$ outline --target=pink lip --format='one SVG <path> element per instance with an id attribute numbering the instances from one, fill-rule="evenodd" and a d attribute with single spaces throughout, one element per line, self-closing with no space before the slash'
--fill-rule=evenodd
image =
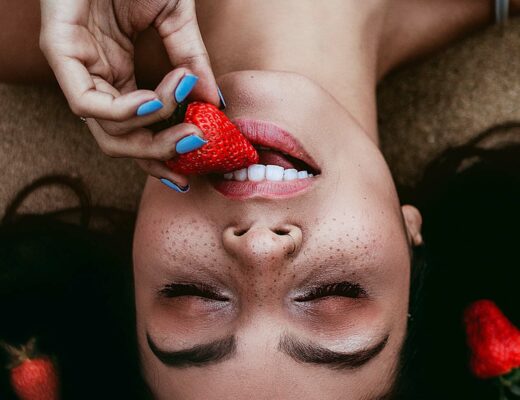
<path id="1" fill-rule="evenodd" d="M 293 157 L 301 160 L 317 171 L 321 170 L 317 164 L 293 135 L 281 128 L 269 122 L 263 121 L 239 118 L 232 121 L 238 128 L 241 132 L 252 144 L 271 148 L 287 154 Z"/>
<path id="2" fill-rule="evenodd" d="M 275 182 L 266 180 L 259 182 L 246 181 L 246 182 L 231 181 L 220 179 L 214 179 L 211 181 L 216 190 L 228 198 L 236 200 L 243 200 L 253 198 L 284 199 L 301 194 L 313 185 L 317 177 L 301 179 L 289 181 Z M 318 172 L 320 170 L 316 163 L 303 148 L 301 144 L 288 132 L 273 124 L 268 122 L 248 119 L 237 119 L 232 121 L 250 142 L 256 145 L 264 146 L 290 155 L 303 161 Z"/>
<path id="3" fill-rule="evenodd" d="M 266 180 L 259 182 L 254 182 L 248 181 L 244 182 L 220 180 L 212 182 L 215 189 L 228 198 L 236 200 L 243 200 L 253 198 L 284 199 L 295 196 L 302 193 L 311 186 L 316 178 L 314 177 L 305 179 L 289 181 L 275 182 Z"/>

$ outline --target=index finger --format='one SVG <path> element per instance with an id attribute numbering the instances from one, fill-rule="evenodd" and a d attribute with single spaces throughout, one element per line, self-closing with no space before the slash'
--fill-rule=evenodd
<path id="1" fill-rule="evenodd" d="M 194 98 L 214 104 L 218 107 L 220 102 L 218 94 L 218 89 L 213 72 L 211 68 L 209 57 L 203 41 L 197 21 L 195 8 L 195 4 L 193 0 L 179 0 L 176 5 L 169 10 L 165 19 L 156 27 L 162 39 L 171 62 L 175 68 L 181 67 L 185 67 L 189 69 L 201 79 L 192 94 Z"/>

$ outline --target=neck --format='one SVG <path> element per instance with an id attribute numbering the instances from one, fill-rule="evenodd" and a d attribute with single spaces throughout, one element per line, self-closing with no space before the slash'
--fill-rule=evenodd
<path id="1" fill-rule="evenodd" d="M 372 1 L 357 1 L 329 0 L 325 2 L 317 2 L 310 0 L 265 0 L 261 2 L 246 2 L 238 0 L 229 0 L 222 2 L 199 0 L 197 11 L 201 30 L 217 77 L 227 73 L 245 70 L 270 70 L 294 72 L 312 79 L 324 88 L 353 116 L 372 139 L 377 142 L 377 128 L 375 95 L 377 67 L 378 33 L 381 19 L 373 9 Z"/>

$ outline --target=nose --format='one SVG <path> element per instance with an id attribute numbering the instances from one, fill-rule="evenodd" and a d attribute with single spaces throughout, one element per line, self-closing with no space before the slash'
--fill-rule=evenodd
<path id="1" fill-rule="evenodd" d="M 272 265 L 277 265 L 297 255 L 301 247 L 303 237 L 301 229 L 294 225 L 287 224 L 279 226 L 268 226 L 256 225 L 245 228 L 233 226 L 226 228 L 223 233 L 223 245 L 226 251 L 240 262 L 243 266 L 268 268 Z"/>

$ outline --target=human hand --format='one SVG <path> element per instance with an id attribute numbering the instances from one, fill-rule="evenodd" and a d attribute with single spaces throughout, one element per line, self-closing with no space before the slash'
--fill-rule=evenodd
<path id="1" fill-rule="evenodd" d="M 196 139 L 204 134 L 194 125 L 180 124 L 156 133 L 146 127 L 152 124 L 167 119 L 181 102 L 191 93 L 195 99 L 219 105 L 218 90 L 196 20 L 194 0 L 41 0 L 42 20 L 40 45 L 74 113 L 79 116 L 87 118 L 88 125 L 101 148 L 108 156 L 135 158 L 144 170 L 156 177 L 167 179 L 182 187 L 187 185 L 187 177 L 171 172 L 162 162 L 177 155 L 179 141 L 187 136 L 196 135 L 180 144 L 181 151 L 185 151 L 196 145 L 202 146 L 204 142 Z M 175 69 L 164 78 L 155 91 L 137 89 L 134 71 L 134 41 L 138 33 L 153 26 L 161 36 L 171 62 Z"/>

